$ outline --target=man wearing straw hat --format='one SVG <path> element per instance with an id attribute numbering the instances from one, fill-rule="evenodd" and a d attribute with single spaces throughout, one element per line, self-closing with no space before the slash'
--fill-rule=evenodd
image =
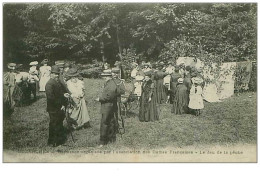
<path id="1" fill-rule="evenodd" d="M 4 84 L 3 88 L 4 94 L 4 104 L 3 106 L 4 116 L 6 116 L 6 118 L 9 118 L 13 112 L 14 110 L 15 103 L 13 98 L 13 94 L 15 86 L 15 82 L 16 72 L 15 74 L 16 64 L 14 63 L 9 63 L 7 67 L 9 71 L 4 74 L 4 81 L 3 79 Z"/>
<path id="2" fill-rule="evenodd" d="M 105 83 L 102 95 L 98 98 L 96 100 L 100 102 L 101 102 L 101 115 L 102 113 L 100 132 L 100 147 L 107 144 L 111 142 L 115 142 L 116 140 L 116 135 L 118 132 L 118 126 L 119 126 L 117 121 L 118 115 L 118 100 L 120 99 L 121 95 L 125 93 L 125 88 L 123 82 L 118 77 L 119 72 L 120 74 L 120 69 L 112 69 L 112 73 L 110 75 L 113 77 L 110 79 Z"/>
<path id="3" fill-rule="evenodd" d="M 54 65 L 51 69 L 51 77 L 50 79 L 47 83 L 45 88 L 47 100 L 47 111 L 49 114 L 50 119 L 49 128 L 49 132 L 48 145 L 53 146 L 58 146 L 64 143 L 66 139 L 66 136 L 65 131 L 63 125 L 63 121 L 65 117 L 65 112 L 64 112 L 67 102 L 65 97 L 66 93 L 63 88 L 59 80 L 59 78 L 60 70 L 58 66 Z"/>

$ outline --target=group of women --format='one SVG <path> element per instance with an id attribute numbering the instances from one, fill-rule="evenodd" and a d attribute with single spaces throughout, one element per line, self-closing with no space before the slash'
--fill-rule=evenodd
<path id="1" fill-rule="evenodd" d="M 175 114 L 181 114 L 190 113 L 196 115 L 200 115 L 200 110 L 204 108 L 203 100 L 202 96 L 202 92 L 204 84 L 203 77 L 200 70 L 194 67 L 186 66 L 182 64 L 178 66 L 174 66 L 172 62 L 164 63 L 159 61 L 159 63 L 152 65 L 150 63 L 146 63 L 139 65 L 135 63 L 133 64 L 134 68 L 132 71 L 131 76 L 133 79 L 135 87 L 135 94 L 140 98 L 139 120 L 145 122 L 158 120 L 159 116 L 158 105 L 168 103 L 172 103 L 172 108 L 171 112 Z"/>

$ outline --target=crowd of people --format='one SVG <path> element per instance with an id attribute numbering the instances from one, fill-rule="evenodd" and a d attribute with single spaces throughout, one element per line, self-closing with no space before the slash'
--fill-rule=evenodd
<path id="1" fill-rule="evenodd" d="M 9 63 L 7 67 L 8 71 L 4 75 L 4 115 L 9 119 L 16 106 L 24 106 L 31 103 L 37 99 L 37 92 L 41 91 L 46 93 L 47 105 L 47 110 L 50 119 L 49 126 L 49 130 L 48 145 L 56 147 L 65 143 L 69 131 L 82 129 L 91 127 L 90 122 L 90 118 L 85 98 L 85 84 L 77 66 L 63 61 L 56 61 L 53 67 L 48 66 L 48 60 L 46 59 L 41 62 L 39 72 L 37 68 L 38 62 L 35 61 L 30 63 L 30 67 L 28 72 L 22 70 L 22 65 L 18 65 L 14 63 Z M 120 70 L 116 68 L 114 68 L 106 82 L 102 93 L 96 100 L 101 103 L 101 112 L 100 141 L 101 146 L 115 141 L 118 130 L 118 112 L 120 97 L 125 92 L 123 81 L 118 77 Z M 31 93 L 33 96 L 31 99 Z"/>
<path id="2" fill-rule="evenodd" d="M 56 61 L 54 66 L 50 67 L 46 58 L 41 63 L 38 71 L 38 61 L 31 62 L 28 72 L 24 71 L 22 64 L 8 63 L 8 70 L 4 75 L 4 111 L 5 115 L 11 115 L 15 106 L 22 106 L 36 100 L 38 91 L 46 93 L 47 103 L 47 110 L 50 119 L 48 145 L 55 146 L 63 144 L 66 140 L 68 131 L 64 126 L 64 120 L 66 120 L 72 130 L 76 130 L 91 127 L 90 122 L 90 118 L 85 98 L 85 87 L 83 79 L 80 74 L 77 66 L 63 61 Z M 153 64 L 142 62 L 141 64 L 133 63 L 133 69 L 131 73 L 132 82 L 135 88 L 133 93 L 138 97 L 139 103 L 139 121 L 146 122 L 159 120 L 159 114 L 158 105 L 163 104 L 172 104 L 172 113 L 179 114 L 190 113 L 198 116 L 203 106 L 202 92 L 204 84 L 203 77 L 200 70 L 183 64 L 177 66 L 170 62 L 166 63 L 160 62 Z M 116 134 L 119 133 L 120 105 L 121 97 L 125 92 L 125 82 L 121 76 L 121 69 L 117 63 L 114 68 L 107 72 L 103 91 L 96 100 L 101 103 L 100 145 L 101 146 L 116 141 Z"/>
<path id="3" fill-rule="evenodd" d="M 135 89 L 134 90 L 134 94 L 138 96 L 140 100 L 140 104 L 139 117 L 140 121 L 152 121 L 160 119 L 159 118 L 158 104 L 172 104 L 172 108 L 171 112 L 175 114 L 186 114 L 184 113 L 193 114 L 198 116 L 204 107 L 202 95 L 202 91 L 205 84 L 201 72 L 201 70 L 194 67 L 188 66 L 183 65 L 185 64 L 175 65 L 170 61 L 166 63 L 164 62 L 158 62 L 153 64 L 144 62 L 140 64 L 134 63 L 132 64 L 133 68 L 131 75 Z"/>

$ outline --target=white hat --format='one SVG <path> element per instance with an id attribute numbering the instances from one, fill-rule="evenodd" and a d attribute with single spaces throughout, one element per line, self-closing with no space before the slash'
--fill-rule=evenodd
<path id="1" fill-rule="evenodd" d="M 196 82 L 196 84 L 200 84 L 204 81 L 202 79 L 198 77 L 194 77 L 193 79 L 192 77 L 192 81 L 195 85 Z"/>
<path id="2" fill-rule="evenodd" d="M 36 61 L 32 61 L 34 62 L 30 62 L 29 66 L 30 64 L 30 66 L 34 66 L 38 65 L 38 62 Z"/>

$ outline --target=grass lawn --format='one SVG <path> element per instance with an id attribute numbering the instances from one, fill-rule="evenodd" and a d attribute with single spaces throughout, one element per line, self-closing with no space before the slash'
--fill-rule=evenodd
<path id="1" fill-rule="evenodd" d="M 257 93 L 249 92 L 238 95 L 234 95 L 230 98 L 218 103 L 209 103 L 205 102 L 205 107 L 199 117 L 191 115 L 175 115 L 171 113 L 171 104 L 160 105 L 160 121 L 154 122 L 139 122 L 138 117 L 138 110 L 134 110 L 131 115 L 125 119 L 125 126 L 126 132 L 121 139 L 120 135 L 117 136 L 117 142 L 103 147 L 102 149 L 153 149 L 169 147 L 169 146 L 181 148 L 187 146 L 191 146 L 200 147 L 206 145 L 225 145 L 248 144 L 256 144 L 257 136 Z M 76 143 L 75 145 L 69 136 L 67 142 L 58 149 L 47 146 L 48 130 L 49 117 L 46 111 L 46 101 L 45 94 L 41 93 L 38 100 L 29 106 L 23 107 L 17 107 L 10 120 L 4 120 L 4 150 L 9 150 L 23 152 L 33 151 L 31 152 L 45 151 L 50 152 L 76 150 L 87 150 L 96 149 L 99 143 L 99 132 L 101 115 L 100 114 L 100 103 L 94 101 L 102 89 L 104 80 L 85 79 L 86 91 L 86 98 L 91 119 L 92 128 L 76 131 L 73 133 Z"/>

